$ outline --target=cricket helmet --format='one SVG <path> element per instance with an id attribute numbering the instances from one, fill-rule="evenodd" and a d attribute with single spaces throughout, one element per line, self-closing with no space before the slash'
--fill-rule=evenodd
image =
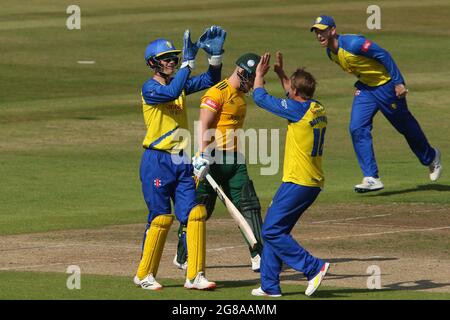
<path id="1" fill-rule="evenodd" d="M 261 58 L 259 55 L 252 53 L 246 53 L 238 58 L 236 61 L 237 66 L 243 69 L 241 72 L 236 72 L 240 80 L 240 90 L 246 93 L 250 91 L 253 86 L 253 84 L 256 72 L 257 65 L 258 65 Z"/>
<path id="2" fill-rule="evenodd" d="M 238 58 L 236 61 L 236 65 L 241 68 L 245 71 L 246 75 L 251 76 L 249 75 L 254 75 L 256 71 L 256 68 L 261 58 L 259 55 L 252 53 L 246 53 Z"/>
<path id="3" fill-rule="evenodd" d="M 154 61 L 155 60 L 160 56 L 172 53 L 172 54 L 177 55 L 181 53 L 181 50 L 177 50 L 173 44 L 173 43 L 165 39 L 160 38 L 153 41 L 148 44 L 146 48 L 144 57 L 146 62 L 150 60 Z"/>

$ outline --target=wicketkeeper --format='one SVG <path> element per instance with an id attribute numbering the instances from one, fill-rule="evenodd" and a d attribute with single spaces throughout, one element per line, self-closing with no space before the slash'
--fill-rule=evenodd
<path id="1" fill-rule="evenodd" d="M 151 42 L 145 50 L 145 60 L 154 73 L 152 78 L 145 82 L 142 88 L 143 113 L 147 131 L 143 144 L 144 149 L 140 169 L 140 175 L 144 197 L 149 210 L 148 221 L 143 243 L 142 255 L 134 281 L 136 285 L 148 290 L 158 290 L 163 287 L 155 279 L 168 232 L 173 222 L 171 200 L 173 200 L 175 217 L 187 227 L 185 239 L 190 258 L 188 262 L 185 286 L 188 289 L 214 289 L 216 284 L 205 279 L 205 227 L 206 213 L 205 206 L 196 200 L 195 184 L 190 156 L 184 152 L 186 140 L 179 141 L 176 137 L 179 129 L 188 127 L 185 100 L 187 95 L 210 87 L 221 80 L 222 48 L 226 34 L 220 27 L 212 26 L 195 43 L 191 42 L 189 29 L 184 33 L 183 50 L 177 50 L 171 42 L 165 39 L 158 39 Z M 199 48 L 203 48 L 210 58 L 208 71 L 198 76 L 190 77 Z M 181 51 L 182 53 L 182 62 L 180 70 L 176 72 Z M 211 46 L 218 50 L 211 51 Z"/>
<path id="2" fill-rule="evenodd" d="M 254 82 L 256 68 L 261 56 L 248 52 L 237 59 L 235 69 L 231 75 L 208 90 L 201 98 L 199 128 L 200 145 L 198 153 L 193 159 L 194 172 L 200 182 L 197 191 L 197 201 L 205 205 L 207 212 L 207 220 L 211 215 L 215 206 L 217 196 L 214 190 L 204 178 L 208 172 L 223 189 L 225 193 L 239 210 L 250 226 L 258 243 L 254 248 L 250 248 L 252 270 L 258 272 L 260 268 L 260 257 L 262 249 L 261 227 L 262 223 L 260 203 L 252 181 L 249 177 L 243 154 L 239 152 L 237 143 L 236 130 L 242 129 L 247 111 L 247 104 L 244 95 L 251 90 Z M 174 259 L 174 264 L 182 269 L 186 264 L 186 250 L 181 240 L 186 228 L 182 223 L 179 230 L 179 241 L 177 254 Z M 206 134 L 208 130 L 213 130 L 213 140 Z M 189 254 L 188 263 L 191 258 Z"/>

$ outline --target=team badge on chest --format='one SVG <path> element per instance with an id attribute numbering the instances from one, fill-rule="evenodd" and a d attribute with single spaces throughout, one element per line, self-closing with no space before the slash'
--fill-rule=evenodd
<path id="1" fill-rule="evenodd" d="M 161 179 L 157 178 L 155 179 L 154 179 L 153 183 L 156 188 L 157 188 L 161 187 L 162 183 Z"/>

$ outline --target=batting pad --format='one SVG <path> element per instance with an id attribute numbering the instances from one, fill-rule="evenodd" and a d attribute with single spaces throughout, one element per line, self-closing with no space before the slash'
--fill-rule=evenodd
<path id="1" fill-rule="evenodd" d="M 252 256 L 253 257 L 257 254 L 262 254 L 262 225 L 261 208 L 260 203 L 255 190 L 252 180 L 248 180 L 242 187 L 240 208 L 243 216 L 250 226 L 258 243 L 255 250 L 251 250 Z M 245 241 L 248 243 L 244 236 Z"/>
<path id="2" fill-rule="evenodd" d="M 160 262 L 166 239 L 169 230 L 172 224 L 174 216 L 169 214 L 163 214 L 165 215 L 160 215 L 154 218 L 147 232 L 145 241 L 141 260 L 138 268 L 137 275 L 140 280 L 144 279 L 150 273 L 156 276 Z"/>
<path id="3" fill-rule="evenodd" d="M 187 227 L 186 235 L 188 254 L 187 279 L 192 280 L 195 278 L 198 272 L 204 271 L 205 267 L 206 241 L 206 218 L 207 214 L 204 205 L 197 205 L 190 211 Z"/>

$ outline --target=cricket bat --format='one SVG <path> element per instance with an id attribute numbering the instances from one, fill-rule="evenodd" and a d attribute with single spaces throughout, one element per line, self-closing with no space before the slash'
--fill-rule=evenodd
<path id="1" fill-rule="evenodd" d="M 206 177 L 207 180 L 211 186 L 215 191 L 220 199 L 224 204 L 230 214 L 237 224 L 239 228 L 248 242 L 251 248 L 254 249 L 257 243 L 257 241 L 249 224 L 244 218 L 240 212 L 234 205 L 232 202 L 226 195 L 222 189 L 215 181 L 210 174 L 207 174 Z"/>

